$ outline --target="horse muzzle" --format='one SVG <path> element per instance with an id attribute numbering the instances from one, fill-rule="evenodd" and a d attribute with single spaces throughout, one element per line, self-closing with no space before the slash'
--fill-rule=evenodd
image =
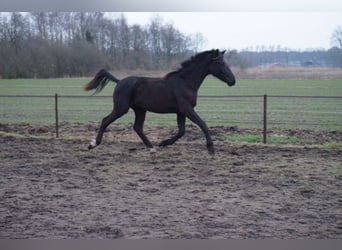
<path id="1" fill-rule="evenodd" d="M 231 78 L 227 78 L 226 83 L 230 86 L 234 86 L 236 82 L 236 81 L 235 77 Z"/>

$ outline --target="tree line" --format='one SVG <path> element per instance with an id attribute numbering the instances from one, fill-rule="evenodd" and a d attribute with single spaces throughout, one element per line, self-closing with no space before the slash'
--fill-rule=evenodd
<path id="1" fill-rule="evenodd" d="M 182 33 L 170 23 L 164 23 L 160 17 L 156 16 L 146 25 L 129 25 L 124 13 L 111 16 L 102 12 L 49 12 L 27 13 L 13 12 L 11 13 L 0 13 L 0 78 L 37 78 L 60 77 L 91 76 L 101 67 L 111 70 L 159 70 L 174 69 L 179 62 L 200 51 L 206 40 L 200 32 L 192 35 Z M 295 51 L 277 46 L 260 46 L 252 49 L 232 50 L 226 54 L 226 59 L 231 66 L 242 68 L 273 65 L 308 66 L 323 66 L 342 67 L 342 30 L 339 26 L 331 37 L 337 45 L 328 50 Z"/>
<path id="2" fill-rule="evenodd" d="M 241 68 L 254 67 L 268 67 L 273 65 L 284 66 L 292 66 L 296 67 L 300 66 L 305 67 L 342 67 L 342 26 L 336 27 L 331 36 L 331 42 L 332 46 L 329 50 L 321 49 L 295 50 L 280 46 L 262 46 L 264 45 L 244 49 L 239 52 L 235 50 L 231 51 L 234 56 L 230 59 L 230 64 Z"/>
<path id="3" fill-rule="evenodd" d="M 171 24 L 163 22 L 161 18 L 157 16 L 152 19 L 149 24 L 145 26 L 128 24 L 127 20 L 123 14 L 116 17 L 109 17 L 101 12 L 80 13 L 76 12 L 56 12 L 22 13 L 14 12 L 0 14 L 0 77 L 5 78 L 46 77 L 85 76 L 102 67 L 109 69 L 134 69 L 153 70 L 164 69 L 177 62 L 184 59 L 200 49 L 203 39 L 202 35 L 198 33 L 193 35 L 183 34 Z"/>
<path id="4" fill-rule="evenodd" d="M 304 51 L 298 51 L 280 47 L 275 48 L 273 46 L 269 47 L 264 47 L 260 49 L 256 50 L 242 50 L 239 54 L 245 59 L 249 67 L 265 66 L 264 67 L 275 65 L 282 66 L 292 66 L 297 67 L 301 66 L 308 67 L 325 67 L 330 66 L 329 61 L 328 54 L 326 50 L 320 49 Z"/>

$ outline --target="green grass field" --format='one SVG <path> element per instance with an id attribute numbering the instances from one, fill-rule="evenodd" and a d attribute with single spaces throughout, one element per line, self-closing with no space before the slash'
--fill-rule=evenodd
<path id="1" fill-rule="evenodd" d="M 226 126 L 235 126 L 253 128 L 262 128 L 263 102 L 262 95 L 299 96 L 308 96 L 308 98 L 298 98 L 288 97 L 284 98 L 268 97 L 268 115 L 269 127 L 324 129 L 329 130 L 342 129 L 342 98 L 309 98 L 309 96 L 318 96 L 323 97 L 342 96 L 342 80 L 238 80 L 236 86 L 230 88 L 224 83 L 214 79 L 207 79 L 200 88 L 198 103 L 196 109 L 209 126 L 221 125 Z M 47 124 L 54 123 L 55 114 L 54 110 L 55 106 L 53 97 L 57 92 L 59 96 L 59 116 L 60 122 L 98 122 L 112 110 L 112 99 L 92 97 L 90 92 L 84 92 L 82 86 L 90 80 L 87 78 L 77 79 L 18 79 L 14 80 L 0 79 L 0 95 L 42 95 L 51 96 L 51 98 L 18 98 L 0 97 L 0 123 L 18 123 L 23 122 L 37 124 Z M 176 125 L 175 114 L 165 115 L 148 113 L 146 123 L 155 124 Z M 111 96 L 115 84 L 109 84 L 98 96 Z M 122 117 L 118 122 L 129 123 L 134 121 L 133 113 L 129 112 L 126 116 Z M 227 96 L 227 98 L 211 98 L 202 96 Z M 89 97 L 87 98 L 67 98 L 62 96 L 74 96 Z M 259 97 L 239 97 L 241 96 L 261 96 Z"/>
<path id="2" fill-rule="evenodd" d="M 271 95 L 308 96 L 342 96 L 342 80 L 238 80 L 236 85 L 230 88 L 224 83 L 215 79 L 206 79 L 199 91 L 199 95 L 220 96 L 254 95 L 262 95 L 266 94 Z M 59 79 L 18 79 L 12 80 L 4 79 L 0 79 L 0 95 L 53 95 L 57 93 L 60 95 L 67 95 L 88 96 L 92 93 L 82 91 L 83 85 L 89 81 L 89 78 L 63 78 Z M 98 95 L 103 96 L 112 95 L 114 84 L 110 84 Z"/>

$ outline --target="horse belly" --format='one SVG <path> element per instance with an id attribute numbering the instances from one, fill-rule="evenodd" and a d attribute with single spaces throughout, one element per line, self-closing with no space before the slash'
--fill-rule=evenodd
<path id="1" fill-rule="evenodd" d="M 174 103 L 168 102 L 164 102 L 166 101 L 161 102 L 158 100 L 151 100 L 151 101 L 144 103 L 143 103 L 140 105 L 139 106 L 148 111 L 156 113 L 177 113 L 178 111 L 178 107 Z"/>
<path id="2" fill-rule="evenodd" d="M 153 107 L 145 109 L 151 112 L 158 113 L 164 114 L 162 113 L 176 113 L 178 112 L 178 108 L 174 107 L 164 107 L 156 108 Z"/>
<path id="3" fill-rule="evenodd" d="M 167 95 L 164 95 L 160 93 L 155 95 L 143 98 L 139 98 L 135 104 L 136 105 L 145 110 L 156 113 L 176 113 L 178 112 L 178 108 L 177 103 L 175 99 Z"/>

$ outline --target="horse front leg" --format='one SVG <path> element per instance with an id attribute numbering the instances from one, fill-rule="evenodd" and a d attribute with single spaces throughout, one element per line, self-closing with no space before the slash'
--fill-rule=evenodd
<path id="1" fill-rule="evenodd" d="M 185 134 L 185 124 L 186 118 L 183 114 L 179 113 L 177 113 L 177 119 L 178 129 L 178 133 L 174 136 L 169 139 L 164 140 L 158 145 L 161 147 L 171 145 L 174 143 Z"/>
<path id="2" fill-rule="evenodd" d="M 209 130 L 206 124 L 200 117 L 193 109 L 194 108 L 189 108 L 185 110 L 184 113 L 190 120 L 199 126 L 204 133 L 206 138 L 207 143 L 207 147 L 209 154 L 214 155 L 215 153 L 215 151 L 212 139 L 210 135 Z"/>

